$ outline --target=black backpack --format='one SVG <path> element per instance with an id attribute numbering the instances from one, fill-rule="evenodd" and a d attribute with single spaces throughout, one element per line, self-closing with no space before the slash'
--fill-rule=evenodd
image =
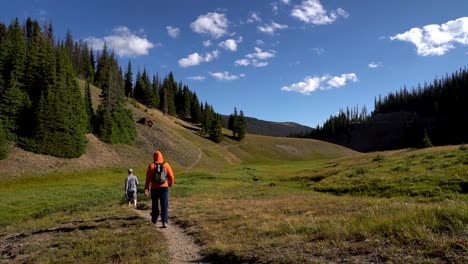
<path id="1" fill-rule="evenodd" d="M 162 184 L 166 182 L 167 180 L 167 172 L 164 165 L 165 162 L 161 163 L 158 163 L 154 162 L 155 166 L 154 182 L 157 184 Z"/>

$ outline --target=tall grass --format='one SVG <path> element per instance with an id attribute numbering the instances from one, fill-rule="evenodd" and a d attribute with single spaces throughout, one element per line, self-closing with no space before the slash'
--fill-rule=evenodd
<path id="1" fill-rule="evenodd" d="M 460 183 L 466 181 L 467 165 L 463 163 L 466 154 L 460 149 L 446 148 L 420 151 L 416 150 L 363 155 L 331 161 L 267 162 L 241 165 L 223 173 L 199 172 L 179 175 L 177 183 L 171 191 L 172 199 L 171 213 L 194 234 L 205 246 L 208 252 L 214 259 L 238 262 L 279 263 L 340 262 L 441 262 L 464 263 L 468 258 L 468 197 Z"/>

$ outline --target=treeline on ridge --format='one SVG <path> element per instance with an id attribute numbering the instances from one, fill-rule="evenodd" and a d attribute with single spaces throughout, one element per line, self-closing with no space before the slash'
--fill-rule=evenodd
<path id="1" fill-rule="evenodd" d="M 340 110 L 338 114 L 327 119 L 322 126 L 318 126 L 309 133 L 303 133 L 290 135 L 296 137 L 303 137 L 329 141 L 351 147 L 358 150 L 367 151 L 404 148 L 409 147 L 425 147 L 428 137 L 433 145 L 462 144 L 468 142 L 468 83 L 468 70 L 464 68 L 444 77 L 436 79 L 431 83 L 425 83 L 411 90 L 404 87 L 400 90 L 382 97 L 375 98 L 374 111 L 369 115 L 365 106 L 360 110 L 356 106 L 354 109 Z"/>
<path id="2" fill-rule="evenodd" d="M 134 85 L 132 78 L 132 71 L 130 61 L 124 74 L 114 54 L 105 46 L 101 52 L 96 52 L 83 41 L 74 42 L 70 31 L 63 42 L 54 38 L 53 24 L 48 23 L 42 29 L 38 22 L 29 18 L 21 25 L 17 17 L 8 26 L 0 21 L 0 159 L 7 156 L 7 143 L 12 141 L 25 150 L 67 158 L 80 157 L 86 150 L 86 133 L 93 133 L 104 142 L 130 144 L 138 137 L 132 113 L 125 107 L 126 97 L 132 97 L 149 107 L 158 108 L 166 114 L 179 116 L 201 124 L 202 132 L 216 142 L 222 141 L 222 119 L 208 103 L 201 104 L 195 93 L 191 92 L 187 86 L 175 81 L 171 72 L 161 81 L 156 74 L 151 82 L 146 70 L 137 73 Z M 101 88 L 100 102 L 95 112 L 92 106 L 90 84 Z M 86 80 L 84 97 L 77 82 L 77 78 Z"/>

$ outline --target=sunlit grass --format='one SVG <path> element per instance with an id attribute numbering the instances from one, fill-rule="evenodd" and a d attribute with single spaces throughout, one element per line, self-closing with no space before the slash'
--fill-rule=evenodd
<path id="1" fill-rule="evenodd" d="M 462 187 L 467 178 L 467 165 L 463 163 L 465 151 L 456 147 L 422 150 L 412 150 L 359 155 L 349 159 L 304 161 L 271 162 L 244 164 L 222 173 L 200 172 L 179 175 L 178 184 L 171 191 L 173 205 L 171 213 L 201 240 L 209 253 L 221 260 L 225 259 L 271 263 L 338 262 L 342 261 L 361 262 L 419 262 L 444 261 L 461 263 L 467 260 L 468 208 L 468 198 Z M 331 192 L 327 194 L 316 192 L 318 186 L 341 188 L 347 192 Z M 369 186 L 358 191 L 350 191 L 359 185 Z M 441 183 L 456 183 L 450 187 L 441 187 Z M 442 168 L 434 175 L 429 168 Z M 433 156 L 431 164 L 424 161 Z M 410 169 L 393 169 L 402 166 Z"/>
<path id="2" fill-rule="evenodd" d="M 168 257 L 167 246 L 160 232 L 146 220 L 139 218 L 136 213 L 128 208 L 124 199 L 124 190 L 123 185 L 127 170 L 119 169 L 107 169 L 94 171 L 58 173 L 36 177 L 27 177 L 10 180 L 4 180 L 0 186 L 0 192 L 5 196 L 0 206 L 0 242 L 2 253 L 2 261 L 11 260 L 28 263 L 76 263 L 79 259 L 79 263 L 167 263 Z M 144 198 L 140 195 L 141 200 L 149 200 Z"/>

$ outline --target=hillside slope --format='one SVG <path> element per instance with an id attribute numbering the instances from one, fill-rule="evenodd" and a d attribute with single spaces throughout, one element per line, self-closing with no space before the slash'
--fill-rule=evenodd
<path id="1" fill-rule="evenodd" d="M 292 122 L 276 122 L 261 120 L 256 118 L 250 117 L 245 117 L 247 124 L 247 132 L 251 134 L 279 137 L 286 137 L 292 134 L 306 133 L 306 134 L 311 132 L 313 128 Z M 223 126 L 228 127 L 229 116 L 223 115 Z"/>
<path id="2" fill-rule="evenodd" d="M 125 145 L 110 145 L 102 142 L 92 134 L 87 135 L 88 140 L 86 153 L 79 158 L 65 159 L 27 152 L 12 145 L 7 159 L 0 161 L 0 173 L 9 177 L 24 174 L 41 174 L 53 171 L 83 170 L 108 167 L 136 167 L 143 170 L 152 159 L 152 153 L 156 150 L 161 150 L 176 171 L 181 172 L 195 168 L 214 170 L 222 170 L 229 166 L 246 162 L 253 162 L 314 159 L 319 158 L 331 158 L 351 155 L 358 153 L 342 146 L 315 140 L 305 139 L 279 138 L 247 134 L 245 141 L 238 142 L 226 137 L 222 144 L 216 144 L 206 138 L 199 135 L 199 128 L 182 120 L 166 115 L 155 109 L 149 109 L 129 98 L 127 106 L 133 113 L 134 119 L 137 124 L 138 137 L 133 146 Z M 92 87 L 93 104 L 97 105 L 100 91 L 97 87 Z M 225 130 L 225 134 L 230 136 L 230 131 Z M 83 81 L 79 84 L 84 86 Z"/>

